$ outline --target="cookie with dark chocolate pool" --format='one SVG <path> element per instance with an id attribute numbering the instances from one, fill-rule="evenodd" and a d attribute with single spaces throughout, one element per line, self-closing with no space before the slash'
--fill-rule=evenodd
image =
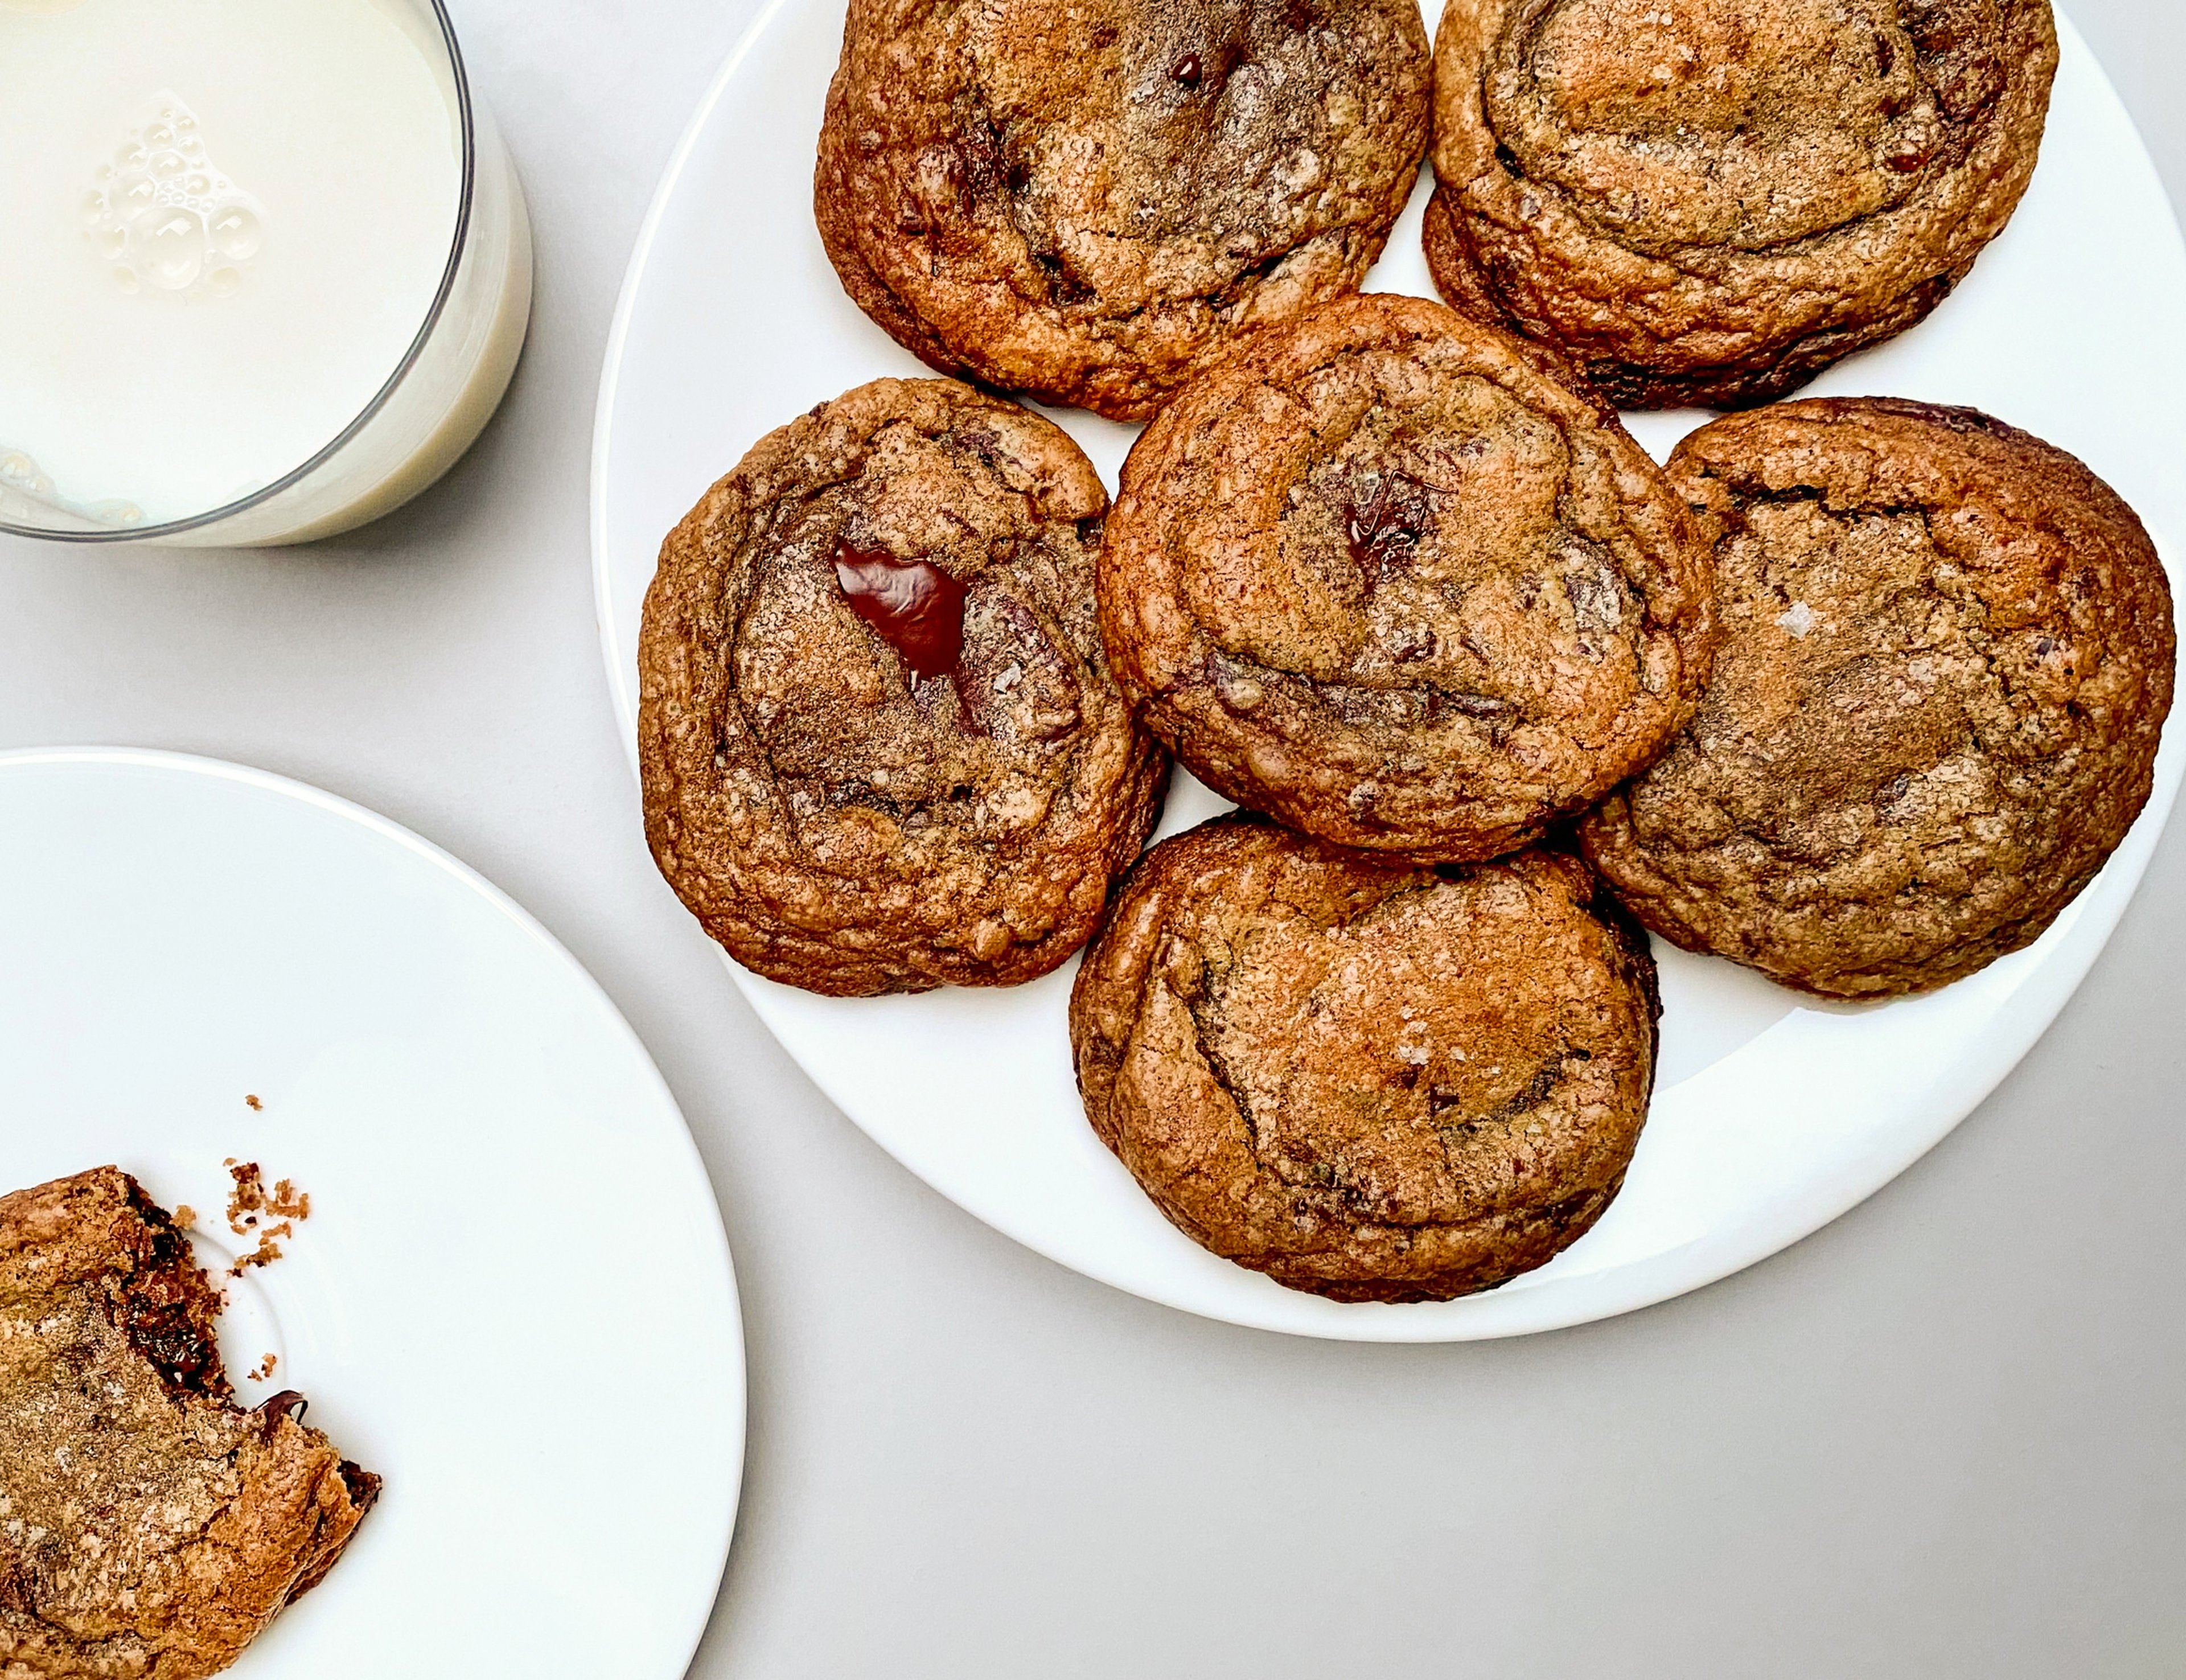
<path id="1" fill-rule="evenodd" d="M 1797 401 L 1704 427 L 1673 455 L 1672 478 L 1701 511 L 1715 564 L 1724 634 L 1715 674 L 1698 714 L 1669 753 L 1583 823 L 1585 850 L 1640 921 L 1683 947 L 1732 958 L 1793 986 L 1833 997 L 1875 998 L 1928 989 L 1962 977 L 2037 938 L 2096 874 L 2144 805 L 2174 683 L 2172 601 L 2161 563 L 2138 520 L 2116 493 L 2065 452 L 1976 412 L 1890 400 Z"/>
<path id="2" fill-rule="evenodd" d="M 1101 557 L 1101 624 L 1117 675 L 1153 730 L 1202 781 L 1238 803 L 1332 843 L 1432 862 L 1489 858 L 1522 846 L 1645 765 L 1681 728 L 1704 684 L 1712 639 L 1706 561 L 1683 503 L 1609 409 L 1538 349 L 1423 299 L 1378 295 L 1349 299 L 1249 341 L 1229 365 L 1191 388 L 1142 435 L 1129 456 Z"/>
<path id="3" fill-rule="evenodd" d="M 1070 1015 L 1079 1084 L 1091 1124 L 1173 1224 L 1207 1249 L 1292 1288 L 1352 1302 L 1440 1301 L 1489 1288 L 1544 1263 L 1591 1227 L 1618 1191 L 1647 1114 L 1655 1069 L 1659 999 L 1644 934 L 1623 917 L 1576 857 L 1534 850 L 1492 864 L 1423 869 L 1331 848 L 1247 816 L 1208 823 L 1157 848 L 1134 870 L 1079 975 Z"/>
<path id="4" fill-rule="evenodd" d="M 2059 51 L 2049 0 L 1449 0 L 1436 44 L 1435 193 L 1426 221 L 1427 253 L 1439 287 L 1459 309 L 1551 344 L 1622 407 L 1743 406 L 1785 395 L 1841 357 L 1914 326 L 1947 296 L 2013 214 L 2037 163 Z"/>
<path id="5" fill-rule="evenodd" d="M 1432 61 L 1415 0 L 997 0 L 977 6 L 920 0 L 852 0 L 820 145 L 815 189 L 818 228 L 847 292 L 878 325 L 934 368 L 1124 420 L 1146 419 L 1186 378 L 1217 361 L 1233 336 L 1356 289 L 1410 195 L 1427 141 Z"/>
<path id="6" fill-rule="evenodd" d="M 763 439 L 668 537 L 646 602 L 642 636 L 640 742 L 647 835 L 663 874 L 696 916 L 739 962 L 771 979 L 836 996 L 1020 983 L 1048 972 L 1090 937 L 1113 879 L 1136 856 L 1158 813 L 1167 759 L 1135 722 L 1106 668 L 1094 613 L 1092 571 L 1107 498 L 1094 469 L 1062 431 L 1039 416 L 948 380 L 878 381 L 855 389 Z"/>

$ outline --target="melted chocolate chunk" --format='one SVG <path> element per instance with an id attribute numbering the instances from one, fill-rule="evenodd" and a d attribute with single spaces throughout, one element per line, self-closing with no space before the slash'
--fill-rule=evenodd
<path id="1" fill-rule="evenodd" d="M 1191 53 L 1180 59 L 1169 71 L 1173 81 L 1187 88 L 1197 88 L 1202 79 L 1202 67 L 1199 54 Z"/>
<path id="2" fill-rule="evenodd" d="M 1474 693 L 1447 693 L 1439 697 L 1447 706 L 1467 715 L 1477 718 L 1491 718 L 1511 710 L 1511 703 L 1507 701 L 1489 696 Z"/>
<path id="3" fill-rule="evenodd" d="M 354 1462 L 344 1461 L 338 1470 L 353 1502 L 361 1512 L 367 1512 L 375 1505 L 384 1489 L 384 1477 L 364 1470 Z"/>
<path id="4" fill-rule="evenodd" d="M 1391 652 L 1398 663 L 1415 663 L 1432 658 L 1439 647 L 1439 639 L 1434 632 L 1423 627 L 1413 626 L 1398 632 L 1391 640 Z"/>
<path id="5" fill-rule="evenodd" d="M 983 114 L 965 126 L 960 136 L 959 197 L 962 209 L 975 212 L 981 203 L 991 203 L 1001 198 L 1008 173 L 1003 134 L 992 118 Z"/>
<path id="6" fill-rule="evenodd" d="M 216 1348 L 199 1322 L 186 1288 L 170 1278 L 154 1276 L 132 1289 L 119 1305 L 115 1320 L 136 1352 L 155 1367 L 170 1390 L 201 1393 L 219 1392 L 223 1387 Z"/>
<path id="7" fill-rule="evenodd" d="M 1362 499 L 1360 479 L 1350 479 L 1345 499 L 1345 533 L 1352 557 L 1358 565 L 1370 595 L 1409 558 L 1432 520 L 1429 486 L 1401 471 L 1380 473 L 1371 492 Z"/>
<path id="8" fill-rule="evenodd" d="M 20 1557 L 12 1556 L 0 1562 L 0 1610 L 26 1617 L 34 1614 L 37 1602 L 36 1586 L 27 1563 Z"/>
<path id="9" fill-rule="evenodd" d="M 283 1418 L 292 1417 L 300 1423 L 310 1403 L 297 1391 L 285 1390 L 266 1399 L 257 1409 L 270 1431 Z"/>
<path id="10" fill-rule="evenodd" d="M 966 590 L 962 583 L 928 561 L 900 559 L 884 549 L 859 547 L 845 538 L 838 538 L 834 566 L 841 590 L 854 612 L 902 657 L 915 680 L 955 676 L 962 650 Z"/>

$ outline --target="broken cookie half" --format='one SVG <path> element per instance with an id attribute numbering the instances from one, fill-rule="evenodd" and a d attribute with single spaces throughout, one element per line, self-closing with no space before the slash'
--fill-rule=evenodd
<path id="1" fill-rule="evenodd" d="M 220 1297 L 195 1263 L 184 1234 L 127 1173 L 108 1167 L 0 1198 L 0 1672 L 14 1680 L 121 1677 L 192 1680 L 227 1669 L 281 1610 L 325 1576 L 379 1493 L 380 1479 L 342 1458 L 324 1434 L 300 1423 L 301 1397 L 284 1392 L 248 1411 L 236 1405 L 214 1338 Z"/>

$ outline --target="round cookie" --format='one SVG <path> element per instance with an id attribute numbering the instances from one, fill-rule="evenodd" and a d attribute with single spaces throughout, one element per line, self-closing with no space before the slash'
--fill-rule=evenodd
<path id="1" fill-rule="evenodd" d="M 1913 327 L 1948 294 L 2012 215 L 2037 163 L 2059 52 L 2049 0 L 1449 0 L 1436 44 L 1436 191 L 1425 226 L 1427 257 L 1440 288 L 1457 307 L 1555 347 L 1622 407 L 1741 406 L 1782 396 L 1845 356 Z"/>
<path id="2" fill-rule="evenodd" d="M 1020 983 L 1054 969 L 1094 932 L 1111 882 L 1138 854 L 1157 815 L 1167 762 L 1132 718 L 1104 665 L 1092 602 L 1092 573 L 1107 496 L 1092 467 L 1062 430 L 1040 417 L 952 382 L 880 380 L 852 391 L 763 439 L 667 538 L 644 609 L 639 732 L 647 836 L 662 873 L 705 928 L 747 967 L 784 983 L 838 996 Z"/>
<path id="3" fill-rule="evenodd" d="M 1157 847 L 1134 870 L 1078 976 L 1070 1014 L 1079 1080 L 1090 1122 L 1170 1221 L 1209 1251 L 1292 1287 L 1344 1301 L 1440 1301 L 1489 1288 L 1543 1264 L 1589 1229 L 1618 1191 L 1646 1115 L 1654 1076 L 1659 1005 L 1647 944 L 1575 857 L 1534 850 L 1489 865 L 1418 869 L 1326 846 L 1248 816 L 1215 820 Z"/>
<path id="4" fill-rule="evenodd" d="M 2159 557 L 2133 512 L 2077 460 L 1974 411 L 1872 400 L 1802 401 L 1717 422 L 1690 436 L 1672 457 L 1672 479 L 1700 509 L 1713 550 L 1723 636 L 1712 681 L 1696 718 L 1663 759 L 1582 826 L 1587 854 L 1643 923 L 1687 949 L 1721 955 L 1824 996 L 1871 998 L 1925 990 L 1964 977 L 2035 939 L 2095 874 L 2143 808 L 2172 692 L 2175 647 L 2171 596 Z"/>
<path id="5" fill-rule="evenodd" d="M 1121 420 L 1148 419 L 1184 381 L 1219 359 L 1231 336 L 1356 289 L 1411 193 L 1427 143 L 1432 68 L 1426 32 L 1414 0 L 994 0 L 986 5 L 934 5 L 928 0 L 852 0 L 820 143 L 815 191 L 819 231 L 849 296 L 892 337 L 933 367 Z"/>
<path id="6" fill-rule="evenodd" d="M 1704 685 L 1712 636 L 1706 561 L 1682 502 L 1611 412 L 1534 348 L 1421 299 L 1376 295 L 1346 300 L 1249 341 L 1232 361 L 1187 391 L 1141 436 L 1128 459 L 1100 563 L 1101 624 L 1115 673 L 1151 727 L 1200 778 L 1233 800 L 1334 843 L 1431 862 L 1486 858 L 1516 848 L 1645 766 L 1679 729 Z"/>

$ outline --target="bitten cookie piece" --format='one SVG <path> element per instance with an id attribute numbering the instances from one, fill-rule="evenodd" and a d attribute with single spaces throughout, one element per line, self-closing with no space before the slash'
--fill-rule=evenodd
<path id="1" fill-rule="evenodd" d="M 1422 299 L 1377 295 L 1347 300 L 1256 339 L 1168 408 L 1131 451 L 1101 558 L 1101 624 L 1117 675 L 1152 729 L 1199 777 L 1236 802 L 1337 843 L 1432 861 L 1483 859 L 1517 848 L 1651 762 L 1688 717 L 1704 683 L 1712 639 L 1706 560 L 1684 506 L 1612 412 L 1537 349 Z"/>
<path id="2" fill-rule="evenodd" d="M 340 1457 L 324 1435 L 300 1423 L 300 1397 L 285 1392 L 249 1413 L 235 1407 L 213 1336 L 218 1300 L 171 1220 L 128 1175 L 109 1167 L 0 1198 L 0 1672 L 13 1680 L 196 1680 L 228 1667 L 282 1609 L 325 1576 L 378 1494 L 380 1480 Z"/>
<path id="3" fill-rule="evenodd" d="M 1845 356 L 1914 326 L 1948 295 L 2014 213 L 2037 160 L 2059 53 L 2049 0 L 1449 0 L 1437 36 L 1434 160 L 1438 184 L 1426 222 L 1427 255 L 1440 288 L 1458 308 L 1554 346 L 1623 407 L 1739 406 L 1782 396 Z"/>
<path id="4" fill-rule="evenodd" d="M 740 963 L 774 980 L 834 996 L 1018 983 L 1050 972 L 1091 937 L 1112 880 L 1136 856 L 1157 815 L 1168 760 L 1135 722 L 1107 671 L 1093 608 L 1093 566 L 1107 497 L 1092 467 L 1064 433 L 1044 418 L 952 382 L 883 380 L 855 389 L 763 439 L 667 539 L 646 603 L 641 646 L 640 743 L 647 835 L 661 871 L 688 908 Z"/>
<path id="5" fill-rule="evenodd" d="M 1357 288 L 1412 192 L 1428 137 L 1431 63 L 1425 30 L 1414 0 L 998 0 L 976 6 L 914 0 L 853 0 L 827 109 L 815 182 L 818 228 L 847 292 L 877 324 L 933 367 L 1125 421 L 1148 418 L 1182 382 L 1219 357 L 1230 337 Z"/>
<path id="6" fill-rule="evenodd" d="M 1415 869 L 1331 848 L 1247 816 L 1207 823 L 1151 851 L 1128 881 L 1077 979 L 1070 1018 L 1079 1084 L 1092 1126 L 1179 1229 L 1215 1253 L 1293 1288 L 1344 1301 L 1439 1301 L 1489 1288 L 1544 1263 L 1590 1228 L 1618 1191 L 1646 1116 L 1654 1076 L 1659 1000 L 1644 935 L 1622 917 L 1577 858 L 1535 851 L 1488 865 Z"/>
<path id="7" fill-rule="evenodd" d="M 2175 652 L 2172 600 L 2160 559 L 2134 513 L 2077 459 L 1976 412 L 1885 400 L 1802 401 L 1717 422 L 1690 436 L 1672 457 L 1672 479 L 1701 511 L 1715 561 L 1724 636 L 1714 678 L 1696 720 L 1662 759 L 1583 825 L 1586 852 L 1643 923 L 1687 949 L 1721 955 L 1815 994 L 1857 999 L 1915 992 L 1956 980 L 2035 939 L 2094 876 L 2143 808 L 2172 692 Z"/>

